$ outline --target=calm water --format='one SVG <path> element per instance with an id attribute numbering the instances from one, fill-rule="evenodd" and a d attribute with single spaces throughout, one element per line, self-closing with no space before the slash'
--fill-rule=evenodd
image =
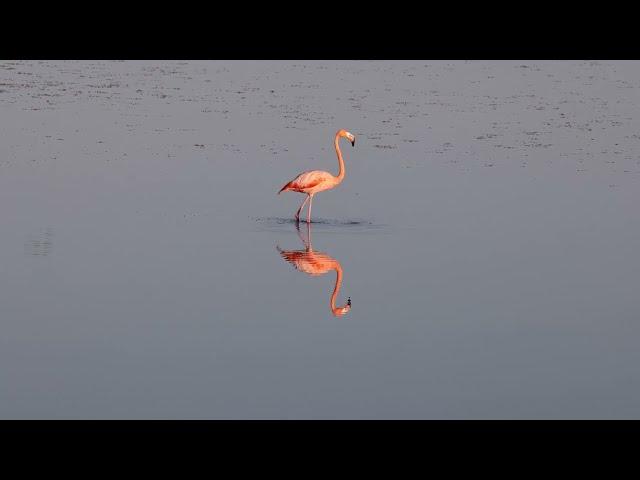
<path id="1" fill-rule="evenodd" d="M 0 72 L 0 418 L 640 418 L 640 221 L 640 62 L 20 62 L 3 61 Z M 341 127 L 357 135 L 356 148 L 343 141 L 347 177 L 337 189 L 316 195 L 310 232 L 303 224 L 299 233 L 291 219 L 304 196 L 277 190 L 302 170 L 320 169 L 338 172 L 332 137 Z M 288 262 L 288 257 L 328 262 L 323 275 L 311 275 Z M 342 277 L 334 305 L 353 304 L 345 315 L 333 316 L 330 302 L 339 267 Z"/>

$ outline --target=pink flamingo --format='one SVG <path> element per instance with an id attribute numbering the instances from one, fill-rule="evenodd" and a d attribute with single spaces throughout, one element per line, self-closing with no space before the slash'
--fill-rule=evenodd
<path id="1" fill-rule="evenodd" d="M 339 138 L 346 137 L 355 147 L 355 136 L 341 128 L 336 134 L 334 144 L 338 158 L 339 168 L 339 172 L 337 177 L 328 172 L 319 170 L 304 172 L 282 187 L 278 193 L 279 194 L 283 191 L 293 191 L 307 194 L 307 196 L 296 213 L 295 216 L 296 222 L 299 222 L 300 213 L 307 201 L 309 201 L 307 223 L 311 223 L 311 211 L 313 196 L 318 192 L 331 189 L 341 183 L 345 175 L 345 170 L 344 163 L 339 145 Z"/>
<path id="2" fill-rule="evenodd" d="M 343 275 L 343 270 L 340 262 L 327 254 L 322 252 L 314 251 L 311 239 L 311 225 L 307 222 L 307 233 L 308 243 L 302 236 L 300 232 L 298 223 L 296 226 L 299 236 L 305 246 L 305 250 L 283 250 L 278 246 L 276 247 L 283 259 L 290 263 L 298 270 L 312 276 L 320 276 L 332 270 L 336 270 L 336 279 L 334 288 L 330 298 L 330 305 L 332 313 L 335 317 L 347 314 L 351 309 L 352 304 L 350 296 L 345 305 L 339 306 L 335 305 L 341 287 Z"/>

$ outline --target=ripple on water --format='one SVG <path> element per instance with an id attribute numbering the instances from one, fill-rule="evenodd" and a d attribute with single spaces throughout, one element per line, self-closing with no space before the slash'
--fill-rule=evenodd
<path id="1" fill-rule="evenodd" d="M 371 220 L 357 219 L 329 219 L 315 218 L 310 221 L 314 229 L 334 228 L 338 228 L 342 229 L 347 228 L 351 231 L 365 231 L 383 228 L 385 225 L 375 223 Z M 269 230 L 280 230 L 285 226 L 295 226 L 297 222 L 294 218 L 272 217 L 254 217 L 252 218 L 262 229 Z M 301 228 L 306 227 L 306 221 L 299 222 Z"/>

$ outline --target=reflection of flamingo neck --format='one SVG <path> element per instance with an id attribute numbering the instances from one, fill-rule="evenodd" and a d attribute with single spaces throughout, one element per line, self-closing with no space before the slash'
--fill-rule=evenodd
<path id="1" fill-rule="evenodd" d="M 332 312 L 337 316 L 337 311 L 342 309 L 350 305 L 350 302 L 340 307 L 336 307 L 335 303 L 341 286 L 343 273 L 340 264 L 338 263 L 335 268 L 336 272 L 336 281 L 333 292 L 332 291 L 331 299 L 330 303 Z"/>
<path id="2" fill-rule="evenodd" d="M 339 145 L 339 140 L 340 138 L 339 133 L 337 133 L 334 142 L 339 164 L 339 172 L 337 177 L 336 178 L 338 183 L 340 183 L 343 179 L 345 175 L 345 168 L 344 163 Z"/>

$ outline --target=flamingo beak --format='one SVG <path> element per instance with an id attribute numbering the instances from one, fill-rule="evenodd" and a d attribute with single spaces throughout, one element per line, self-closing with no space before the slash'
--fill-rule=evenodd
<path id="1" fill-rule="evenodd" d="M 354 138 L 351 143 L 352 143 L 352 147 L 356 146 L 355 145 L 355 138 Z"/>
<path id="2" fill-rule="evenodd" d="M 351 302 L 350 296 L 347 301 L 347 305 L 350 307 L 352 305 Z"/>

